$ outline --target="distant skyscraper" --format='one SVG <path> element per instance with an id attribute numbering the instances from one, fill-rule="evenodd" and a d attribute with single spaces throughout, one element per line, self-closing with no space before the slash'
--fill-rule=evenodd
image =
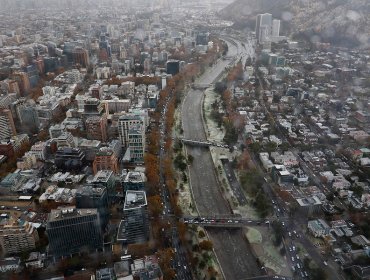
<path id="1" fill-rule="evenodd" d="M 268 41 L 269 37 L 270 38 L 272 30 L 272 14 L 264 13 L 266 14 L 259 14 L 257 15 L 256 24 L 256 31 L 255 29 L 257 41 L 260 43 L 261 42 Z"/>
<path id="2" fill-rule="evenodd" d="M 10 110 L 6 109 L 0 109 L 0 140 L 10 139 L 12 136 L 16 135 L 16 131 L 15 126 L 12 115 Z"/>
<path id="3" fill-rule="evenodd" d="M 16 72 L 15 72 L 10 76 L 13 80 L 17 81 L 20 91 L 21 96 L 26 96 L 30 90 L 31 88 L 30 81 L 28 76 L 27 73 L 18 71 Z"/>
<path id="4" fill-rule="evenodd" d="M 178 60 L 168 60 L 166 64 L 166 68 L 167 74 L 175 75 L 179 73 L 180 69 L 180 61 Z"/>
<path id="5" fill-rule="evenodd" d="M 274 19 L 272 23 L 272 35 L 273 37 L 277 37 L 280 36 L 280 20 L 276 19 Z"/>
<path id="6" fill-rule="evenodd" d="M 16 108 L 18 117 L 22 126 L 30 130 L 31 131 L 37 131 L 40 125 L 40 121 L 36 110 L 35 107 L 29 104 L 23 103 L 25 104 L 21 104 Z"/>
<path id="7" fill-rule="evenodd" d="M 89 55 L 87 50 L 83 48 L 79 47 L 77 47 L 72 51 L 73 61 L 76 64 L 82 65 L 80 66 L 87 67 L 89 64 Z"/>

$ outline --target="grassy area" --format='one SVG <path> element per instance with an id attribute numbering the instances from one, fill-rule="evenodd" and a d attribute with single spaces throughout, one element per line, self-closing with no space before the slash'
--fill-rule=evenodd
<path id="1" fill-rule="evenodd" d="M 254 228 L 248 227 L 248 230 L 246 235 L 249 242 L 252 243 L 262 243 L 262 236 L 260 232 L 256 229 Z"/>

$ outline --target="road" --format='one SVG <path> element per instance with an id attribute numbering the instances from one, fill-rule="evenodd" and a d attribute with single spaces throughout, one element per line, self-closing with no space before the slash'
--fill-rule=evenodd
<path id="1" fill-rule="evenodd" d="M 240 206 L 241 205 L 245 205 L 247 204 L 247 200 L 242 190 L 242 189 L 241 185 L 237 179 L 234 171 L 232 167 L 231 163 L 228 159 L 224 159 L 222 160 L 221 160 L 224 169 L 230 186 Z"/>
<path id="2" fill-rule="evenodd" d="M 193 156 L 194 160 L 189 169 L 189 176 L 195 202 L 199 213 L 203 215 L 216 214 L 231 214 L 231 211 L 227 203 L 222 196 L 209 149 L 204 147 L 200 147 L 186 146 L 187 153 Z M 225 278 L 232 280 L 244 279 L 249 277 L 260 276 L 263 272 L 256 262 L 249 244 L 245 240 L 242 230 L 210 229 L 208 233 L 214 245 L 215 252 L 219 261 Z M 182 122 L 184 133 L 184 138 L 191 139 L 206 140 L 206 136 L 202 118 L 202 109 L 204 92 L 199 90 L 190 90 L 187 94 L 182 106 Z M 211 84 L 218 78 L 230 61 L 221 59 L 209 70 L 204 73 L 197 81 L 198 84 Z M 238 57 L 233 62 L 237 61 L 244 53 L 238 44 L 233 44 L 229 42 L 228 45 L 229 49 L 228 54 L 229 57 Z"/>
<path id="3" fill-rule="evenodd" d="M 170 201 L 169 193 L 167 188 L 165 185 L 163 165 L 162 159 L 163 159 L 166 153 L 164 149 L 165 139 L 165 117 L 167 109 L 168 104 L 173 95 L 169 95 L 169 97 L 165 100 L 165 104 L 162 113 L 161 111 L 160 130 L 160 146 L 159 157 L 160 175 L 161 197 L 163 205 L 163 209 L 162 218 L 169 221 L 171 228 L 170 237 L 171 245 L 175 252 L 174 257 L 172 261 L 172 266 L 176 272 L 176 279 L 181 280 L 192 280 L 193 278 L 187 258 L 186 254 L 186 250 L 180 242 L 176 226 L 176 221 L 172 217 L 173 210 Z"/>

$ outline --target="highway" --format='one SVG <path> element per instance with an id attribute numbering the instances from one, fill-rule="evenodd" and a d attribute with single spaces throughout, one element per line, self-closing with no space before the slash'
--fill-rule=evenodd
<path id="1" fill-rule="evenodd" d="M 235 280 L 264 275 L 264 273 L 258 265 L 249 244 L 247 243 L 242 230 L 238 229 L 229 230 L 216 228 L 218 229 L 208 229 L 207 231 L 214 246 L 215 252 L 221 266 L 224 277 L 229 280 Z M 186 146 L 186 152 L 194 157 L 194 161 L 189 167 L 189 179 L 193 193 L 194 199 L 200 215 L 221 214 L 231 214 L 231 210 L 222 196 L 209 149 L 205 147 Z M 189 139 L 207 140 L 203 123 L 202 109 L 204 93 L 202 90 L 190 89 L 182 105 L 182 127 L 184 131 L 184 138 Z M 210 69 L 205 72 L 197 81 L 198 84 L 211 84 L 221 75 L 225 68 L 231 63 L 239 60 L 246 52 L 245 48 L 239 44 L 235 44 L 228 42 L 228 56 L 237 58 L 231 61 L 227 60 L 220 60 Z"/>
<path id="2" fill-rule="evenodd" d="M 240 206 L 241 205 L 245 205 L 247 204 L 247 200 L 244 194 L 241 186 L 238 180 L 237 179 L 234 171 L 229 160 L 228 159 L 225 159 L 221 160 L 223 167 L 227 176 L 228 181 L 231 188 Z"/>

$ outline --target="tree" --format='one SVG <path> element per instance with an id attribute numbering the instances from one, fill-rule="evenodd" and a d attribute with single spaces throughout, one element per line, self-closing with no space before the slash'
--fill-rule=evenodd
<path id="1" fill-rule="evenodd" d="M 238 134 L 235 128 L 231 122 L 229 121 L 225 121 L 224 125 L 226 130 L 225 135 L 223 140 L 227 145 L 232 146 L 237 142 L 238 138 Z"/>
<path id="2" fill-rule="evenodd" d="M 145 255 L 149 255 L 152 253 L 150 247 L 147 243 L 142 243 L 144 244 L 129 244 L 128 247 L 128 252 L 132 255 L 138 258 L 144 257 Z"/>
<path id="3" fill-rule="evenodd" d="M 37 138 L 39 141 L 46 141 L 48 139 L 49 135 L 47 131 L 46 130 L 42 130 L 38 133 Z"/>
<path id="4" fill-rule="evenodd" d="M 153 196 L 149 196 L 147 200 L 148 200 L 148 207 L 151 214 L 156 218 L 162 213 L 163 209 L 163 207 L 160 196 L 159 195 L 155 195 Z"/>
<path id="5" fill-rule="evenodd" d="M 193 163 L 194 157 L 193 156 L 189 154 L 188 157 L 188 161 L 191 165 Z"/>
<path id="6" fill-rule="evenodd" d="M 261 151 L 262 147 L 260 143 L 258 142 L 254 142 L 250 144 L 249 145 L 249 149 L 254 153 L 259 153 Z"/>
<path id="7" fill-rule="evenodd" d="M 198 265 L 200 269 L 204 269 L 206 265 L 205 261 L 203 260 L 202 259 L 199 263 L 199 265 Z"/>
<path id="8" fill-rule="evenodd" d="M 210 251 L 213 249 L 213 244 L 212 242 L 207 240 L 204 240 L 199 243 L 199 247 L 201 250 Z"/>
<path id="9" fill-rule="evenodd" d="M 257 194 L 254 200 L 255 200 L 255 204 L 254 202 L 257 211 L 261 218 L 265 218 L 270 212 L 271 208 L 271 205 L 269 200 L 264 192 L 260 190 Z"/>
<path id="10" fill-rule="evenodd" d="M 214 91 L 219 94 L 222 94 L 227 88 L 227 86 L 225 82 L 216 82 L 215 86 L 214 87 Z"/>
<path id="11" fill-rule="evenodd" d="M 282 242 L 284 229 L 281 223 L 277 221 L 274 221 L 272 224 L 272 228 L 274 232 L 274 244 L 277 248 L 278 245 L 279 247 Z"/>

